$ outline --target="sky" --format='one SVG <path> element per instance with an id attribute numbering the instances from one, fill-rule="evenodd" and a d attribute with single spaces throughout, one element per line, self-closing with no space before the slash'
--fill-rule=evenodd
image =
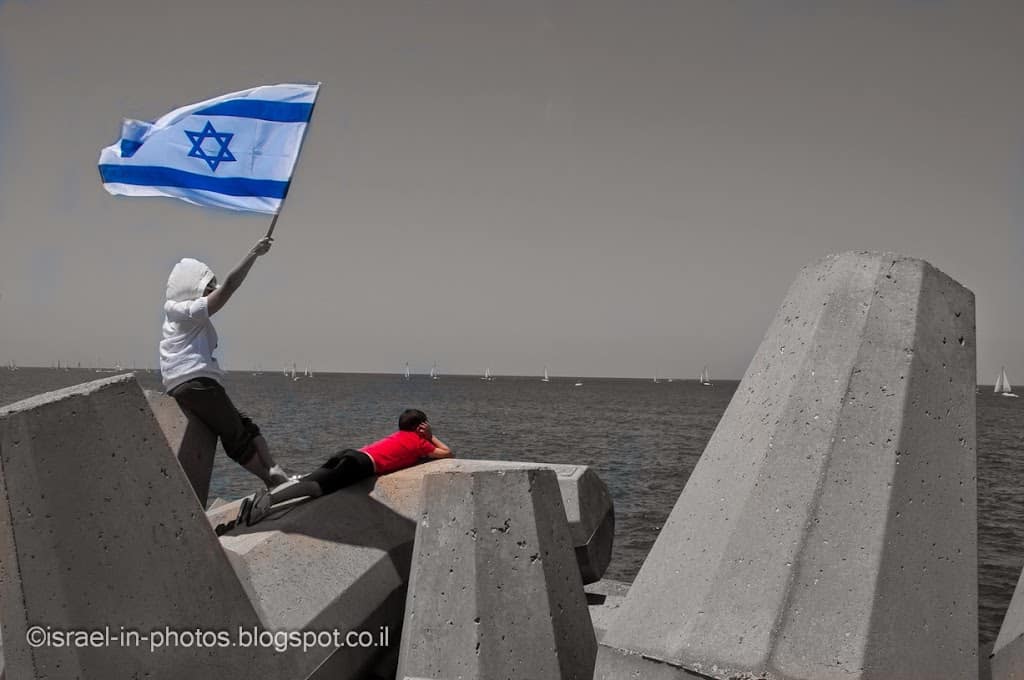
<path id="1" fill-rule="evenodd" d="M 222 342 L 217 354 L 225 368 L 278 370 L 293 363 L 318 371 L 427 372 L 435 361 L 442 373 L 534 375 L 583 376 L 696 378 L 705 363 L 717 379 L 740 379 L 799 269 L 827 254 L 851 250 L 889 251 L 926 260 L 976 293 L 978 381 L 990 385 L 1004 364 L 1012 380 L 1024 381 L 1024 87 L 1024 6 L 1017 2 L 773 0 L 639 1 L 254 1 L 0 0 L 0 363 L 156 367 L 166 274 L 180 257 L 197 257 L 223 278 L 269 227 L 270 216 L 196 207 L 173 199 L 112 197 L 102 189 L 96 166 L 100 149 L 117 141 L 122 118 L 154 119 L 177 107 L 261 84 L 321 81 L 323 86 L 270 253 L 257 262 L 242 288 L 214 319 Z"/>

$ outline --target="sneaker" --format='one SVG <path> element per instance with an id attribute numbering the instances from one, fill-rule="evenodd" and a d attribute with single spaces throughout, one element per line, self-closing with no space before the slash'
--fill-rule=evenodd
<path id="1" fill-rule="evenodd" d="M 276 465 L 270 469 L 268 476 L 267 487 L 272 488 L 291 480 L 291 477 L 278 465 Z"/>
<path id="2" fill-rule="evenodd" d="M 269 514 L 272 506 L 269 491 L 261 490 L 255 495 L 246 519 L 246 525 L 251 526 L 259 522 Z"/>

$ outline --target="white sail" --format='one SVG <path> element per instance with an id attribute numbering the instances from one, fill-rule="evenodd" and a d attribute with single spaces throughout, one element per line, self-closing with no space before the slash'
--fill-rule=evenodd
<path id="1" fill-rule="evenodd" d="M 1003 367 L 999 376 L 998 375 L 994 387 L 994 392 L 999 393 L 1003 392 L 1003 377 L 1005 374 L 1005 370 Z"/>
<path id="2" fill-rule="evenodd" d="M 405 363 L 404 375 L 404 379 L 409 381 L 411 377 L 410 370 L 408 362 Z"/>
<path id="3" fill-rule="evenodd" d="M 491 369 L 489 367 L 485 369 L 485 373 L 483 377 L 482 376 L 482 380 L 489 381 L 493 380 L 493 377 L 491 373 Z"/>
<path id="4" fill-rule="evenodd" d="M 544 368 L 544 374 L 542 380 L 542 382 L 550 382 L 547 365 Z"/>
<path id="5" fill-rule="evenodd" d="M 438 376 L 436 362 L 433 363 L 430 374 L 431 379 L 436 380 L 438 379 Z"/>

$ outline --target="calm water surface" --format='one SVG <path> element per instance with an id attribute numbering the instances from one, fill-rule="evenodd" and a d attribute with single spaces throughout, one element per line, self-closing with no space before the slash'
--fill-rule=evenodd
<path id="1" fill-rule="evenodd" d="M 592 465 L 609 487 L 616 507 L 615 551 L 606 578 L 632 581 L 739 383 L 719 382 L 709 389 L 691 380 L 655 384 L 649 380 L 585 379 L 579 388 L 572 379 L 502 378 L 487 382 L 475 377 L 442 376 L 439 381 L 416 375 L 408 382 L 394 375 L 322 374 L 294 381 L 279 373 L 231 373 L 225 383 L 237 405 L 258 421 L 279 462 L 292 472 L 306 472 L 337 449 L 363 445 L 395 430 L 398 413 L 409 406 L 426 410 L 438 435 L 462 457 Z M 979 637 L 982 644 L 994 641 L 1024 562 L 1024 399 L 1001 398 L 983 388 L 977 397 L 979 552 Z M 105 376 L 92 371 L 23 368 L 16 371 L 0 370 L 0 405 L 49 390 Z M 216 463 L 209 497 L 233 498 L 253 492 L 259 483 L 220 453 Z M 137 372 L 142 387 L 160 389 L 156 372 Z"/>

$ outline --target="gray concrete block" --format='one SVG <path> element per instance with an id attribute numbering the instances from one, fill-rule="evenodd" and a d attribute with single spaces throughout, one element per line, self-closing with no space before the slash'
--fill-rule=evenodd
<path id="1" fill-rule="evenodd" d="M 6 671 L 11 678 L 55 677 L 130 677 L 166 678 L 201 677 L 213 666 L 221 678 L 243 678 L 257 667 L 281 671 L 287 666 L 250 649 L 170 645 L 153 651 L 140 636 L 170 630 L 223 630 L 235 625 L 255 625 L 259 622 L 178 466 L 133 376 L 115 377 L 41 395 L 0 409 L 0 555 L 0 610 Z M 111 631 L 118 641 L 101 646 L 28 645 L 25 634 L 35 625 L 48 632 Z M 122 642 L 121 630 L 138 632 L 140 641 Z"/>
<path id="2" fill-rule="evenodd" d="M 396 644 L 401 626 L 417 519 L 423 507 L 423 478 L 433 472 L 548 469 L 554 473 L 560 495 L 575 507 L 562 510 L 578 518 L 578 534 L 588 543 L 574 548 L 577 560 L 581 553 L 597 556 L 587 564 L 598 565 L 602 573 L 611 547 L 611 529 L 599 530 L 602 524 L 614 523 L 611 502 L 604 485 L 588 467 L 580 466 L 464 460 L 436 460 L 367 481 L 314 500 L 301 500 L 287 504 L 253 527 L 235 529 L 220 539 L 243 586 L 268 626 L 275 628 L 328 627 L 344 630 L 377 630 L 387 625 Z M 344 649 L 325 664 L 324 674 L 332 664 L 358 669 L 369 663 L 394 668 L 397 659 L 388 660 L 388 650 Z M 211 526 L 230 521 L 238 514 L 239 500 L 206 511 Z M 330 614 L 321 614 L 326 602 L 337 603 Z M 360 677 L 357 673 L 335 677 Z"/>
<path id="3" fill-rule="evenodd" d="M 610 561 L 614 538 L 614 506 L 606 485 L 589 466 L 462 459 L 445 459 L 426 463 L 380 477 L 373 492 L 374 497 L 414 521 L 420 512 L 422 501 L 420 490 L 423 476 L 429 473 L 462 471 L 469 472 L 486 470 L 549 469 L 555 472 L 570 531 L 571 540 L 584 584 L 600 581 Z"/>
<path id="4" fill-rule="evenodd" d="M 365 497 L 332 495 L 316 506 L 297 507 L 289 520 L 268 531 L 248 529 L 218 541 L 142 392 L 130 374 L 38 396 L 0 410 L 0 556 L 0 622 L 9 677 L 145 677 L 154 680 L 193 677 L 340 680 L 360 678 L 388 652 L 386 636 L 372 640 L 377 646 L 359 647 L 315 644 L 304 650 L 300 646 L 300 634 L 368 631 L 377 635 L 387 625 L 401 622 L 414 522 Z M 38 624 L 56 631 L 131 630 L 147 636 L 154 631 L 227 633 L 227 646 L 168 645 L 152 652 L 148 645 L 109 645 L 99 649 L 28 647 L 25 630 Z M 263 643 L 255 646 L 242 633 L 263 635 Z"/>
<path id="5" fill-rule="evenodd" d="M 424 478 L 424 504 L 417 530 L 401 646 L 398 678 L 556 678 L 588 680 L 592 677 L 596 644 L 554 471 L 537 469 L 433 473 Z"/>
<path id="6" fill-rule="evenodd" d="M 708 677 L 835 678 L 975 678 L 978 672 L 974 302 L 972 293 L 923 261 L 876 253 L 843 253 L 806 267 L 793 285 L 599 649 L 595 679 Z"/>
<path id="7" fill-rule="evenodd" d="M 993 647 L 990 665 L 993 680 L 1024 680 L 1024 571 L 1015 588 L 1013 596 L 1005 614 L 999 633 Z"/>
<path id="8" fill-rule="evenodd" d="M 336 630 L 342 633 L 370 631 L 379 641 L 382 630 L 387 628 L 390 645 L 398 644 L 415 528 L 414 522 L 370 497 L 366 486 L 357 486 L 313 500 L 297 500 L 276 509 L 267 519 L 252 527 L 240 527 L 221 537 L 222 545 L 263 624 L 268 630 Z M 386 645 L 367 647 L 342 647 L 316 667 L 315 679 L 360 679 L 389 652 Z M 237 515 L 237 501 L 207 513 L 223 522 Z"/>
<path id="9" fill-rule="evenodd" d="M 592 623 L 597 641 L 601 642 L 609 628 L 617 616 L 628 594 L 630 584 L 612 580 L 605 579 L 588 585 L 584 589 Z"/>
<path id="10" fill-rule="evenodd" d="M 145 396 L 158 423 L 194 490 L 201 507 L 206 507 L 215 454 L 217 447 L 217 437 L 198 419 L 182 410 L 175 399 L 162 393 L 150 390 L 144 390 Z"/>

